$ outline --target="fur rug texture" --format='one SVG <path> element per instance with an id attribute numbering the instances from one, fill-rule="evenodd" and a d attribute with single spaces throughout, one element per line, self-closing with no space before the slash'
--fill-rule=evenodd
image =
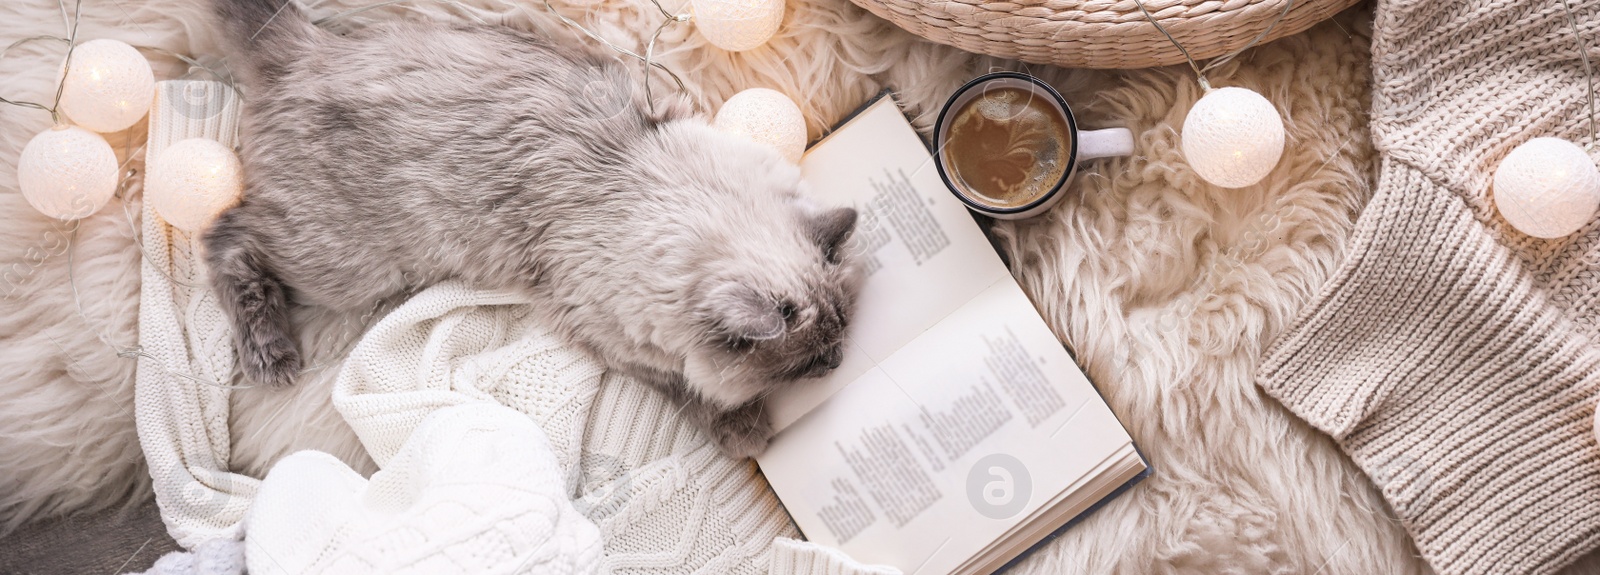
<path id="1" fill-rule="evenodd" d="M 1200 181 L 1180 157 L 1178 128 L 1200 91 L 1188 67 L 1125 71 L 1072 71 L 989 59 L 922 41 L 841 0 L 789 0 L 785 23 L 768 47 L 735 55 L 711 47 L 689 26 L 673 27 L 659 41 L 660 60 L 683 77 L 690 95 L 708 113 L 739 89 L 767 86 L 789 94 L 803 107 L 813 138 L 877 91 L 890 86 L 925 132 L 946 96 L 972 76 L 998 69 L 1026 69 L 1059 87 L 1086 128 L 1126 125 L 1136 133 L 1138 156 L 1088 164 L 1073 183 L 1074 195 L 1043 217 L 993 228 L 1017 275 L 1058 335 L 1067 342 L 1155 467 L 1154 476 L 1029 558 L 1019 573 L 1422 573 L 1428 571 L 1369 481 L 1328 441 L 1252 385 L 1257 356 L 1335 270 L 1356 216 L 1371 190 L 1376 166 L 1367 131 L 1369 12 L 1358 8 L 1305 32 L 1250 51 L 1210 75 L 1213 84 L 1254 88 L 1279 106 L 1289 134 L 1283 160 L 1264 182 L 1243 190 L 1223 190 Z M 81 315 L 68 280 L 67 242 L 75 226 L 49 220 L 30 209 L 16 188 L 16 161 L 24 143 L 51 122 L 44 112 L 0 105 L 0 277 L 0 533 L 32 519 L 140 503 L 151 495 L 132 420 L 133 362 L 111 348 L 135 345 L 140 252 L 121 199 L 77 225 L 71 260 L 82 305 Z M 375 469 L 328 400 L 339 359 L 373 317 L 308 310 L 297 319 L 310 364 L 326 366 L 288 391 L 249 389 L 234 394 L 234 459 L 242 472 L 260 476 L 280 457 L 306 447 L 328 451 L 367 473 Z M 110 37 L 196 56 L 209 65 L 221 65 L 217 35 L 204 2 L 193 0 L 85 0 L 81 38 Z M 418 1 L 338 20 L 336 28 L 389 18 L 441 18 L 502 23 L 590 43 L 556 21 L 537 0 Z M 660 19 L 647 0 L 557 1 L 555 7 L 620 45 L 639 48 Z M 27 43 L 0 60 L 5 97 L 48 102 L 62 51 L 59 43 Z M 0 2 L 0 42 L 62 31 L 62 16 L 53 0 Z M 371 3 L 360 0 L 302 0 L 316 18 Z M 146 128 L 142 124 L 108 139 L 123 155 L 136 150 Z M 149 51 L 159 80 L 186 73 L 175 58 Z M 672 90 L 670 79 L 656 75 L 655 89 Z M 126 204 L 140 200 L 137 182 L 128 189 Z"/>

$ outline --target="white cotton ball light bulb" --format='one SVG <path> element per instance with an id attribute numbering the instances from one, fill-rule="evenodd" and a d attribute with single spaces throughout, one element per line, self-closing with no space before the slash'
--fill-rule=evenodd
<path id="1" fill-rule="evenodd" d="M 1600 171 L 1586 152 L 1574 143 L 1558 138 L 1542 137 L 1530 140 L 1516 147 L 1497 167 L 1493 181 L 1493 195 L 1495 204 L 1502 217 L 1516 229 L 1530 236 L 1549 239 L 1570 235 L 1589 223 L 1600 208 Z"/>
<path id="2" fill-rule="evenodd" d="M 154 77 L 147 59 L 131 46 L 118 40 L 98 39 L 78 45 L 72 52 L 62 87 L 60 109 L 78 125 L 96 132 L 109 133 L 127 129 L 144 117 L 149 110 L 154 92 Z"/>
<path id="3" fill-rule="evenodd" d="M 34 136 L 24 148 L 18 160 L 18 179 L 21 193 L 31 206 L 47 216 L 62 220 L 73 220 L 86 217 L 100 210 L 115 193 L 118 180 L 118 160 L 110 145 L 98 134 L 73 126 L 58 126 Z"/>
<path id="4" fill-rule="evenodd" d="M 1226 188 L 1242 188 L 1259 182 L 1276 166 L 1283 152 L 1285 133 L 1281 117 L 1273 104 L 1255 91 L 1237 87 L 1226 87 L 1211 91 L 1197 101 L 1186 117 L 1181 134 L 1181 149 L 1186 160 L 1199 176 L 1212 184 Z"/>
<path id="5" fill-rule="evenodd" d="M 188 232 L 196 232 L 206 227 L 224 210 L 238 204 L 242 195 L 243 183 L 241 164 L 234 151 L 213 140 L 205 138 L 190 138 L 173 144 L 160 153 L 151 164 L 146 179 L 145 194 L 160 217 L 173 226 Z"/>
<path id="6" fill-rule="evenodd" d="M 767 42 L 776 32 L 784 16 L 785 0 L 692 0 L 693 19 L 697 28 L 710 43 L 724 50 L 735 52 L 753 49 Z"/>
<path id="7" fill-rule="evenodd" d="M 806 140 L 806 129 L 804 117 L 797 105 L 781 92 L 764 88 L 754 88 L 742 91 L 727 100 L 717 112 L 714 123 L 717 128 L 723 131 L 743 136 L 774 147 L 790 162 L 798 162 L 804 151 Z"/>

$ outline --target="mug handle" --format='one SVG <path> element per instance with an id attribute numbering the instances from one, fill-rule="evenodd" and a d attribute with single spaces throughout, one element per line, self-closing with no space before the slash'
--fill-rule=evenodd
<path id="1" fill-rule="evenodd" d="M 1080 131 L 1078 135 L 1079 144 L 1078 161 L 1100 158 L 1127 156 L 1132 154 L 1134 149 L 1134 141 L 1132 131 L 1126 128 L 1107 128 L 1107 129 Z"/>

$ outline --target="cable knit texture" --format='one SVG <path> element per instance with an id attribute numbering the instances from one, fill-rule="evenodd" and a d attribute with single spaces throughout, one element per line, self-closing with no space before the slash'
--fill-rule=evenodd
<path id="1" fill-rule="evenodd" d="M 1595 346 L 1600 288 L 1600 221 L 1562 239 L 1542 240 L 1517 233 L 1493 209 L 1491 181 L 1496 164 L 1517 145 L 1537 136 L 1557 136 L 1587 145 L 1585 81 L 1576 41 L 1560 2 L 1386 0 L 1379 3 L 1372 49 L 1375 76 L 1372 132 L 1383 161 L 1377 193 L 1358 221 L 1350 257 L 1338 275 L 1269 351 L 1258 373 L 1261 386 L 1310 423 L 1335 438 L 1356 463 L 1372 477 L 1431 565 L 1442 574 L 1551 573 L 1600 545 L 1600 452 L 1593 435 L 1594 402 L 1600 390 L 1600 349 Z M 1600 29 L 1600 5 L 1573 1 L 1581 35 L 1591 42 Z"/>

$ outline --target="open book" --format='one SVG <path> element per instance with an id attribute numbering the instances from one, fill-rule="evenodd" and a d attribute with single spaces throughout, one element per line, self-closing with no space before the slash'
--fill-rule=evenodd
<path id="1" fill-rule="evenodd" d="M 839 548 L 862 562 L 892 565 L 909 574 L 988 573 L 1002 568 L 1077 517 L 1147 475 L 1147 466 L 1118 421 L 1021 290 L 962 203 L 944 188 L 928 151 L 891 97 L 881 97 L 808 151 L 800 164 L 811 193 L 832 204 L 855 206 L 862 215 L 852 243 L 869 270 L 851 325 L 843 364 L 827 378 L 789 389 L 768 401 L 778 433 L 757 463 L 807 539 Z"/>

